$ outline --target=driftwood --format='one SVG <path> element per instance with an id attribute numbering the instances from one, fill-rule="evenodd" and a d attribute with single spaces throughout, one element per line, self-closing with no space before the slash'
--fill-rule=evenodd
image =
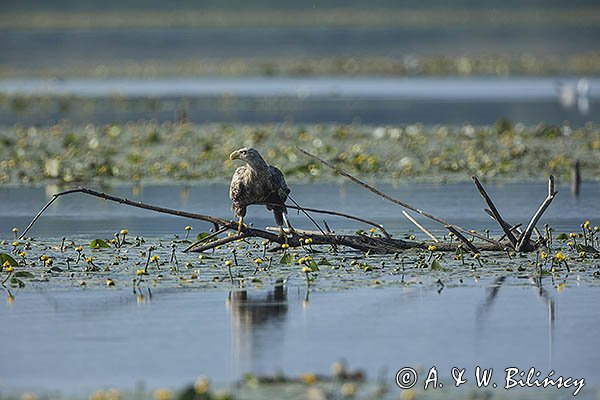
<path id="1" fill-rule="evenodd" d="M 255 237 L 280 245 L 286 244 L 292 247 L 302 246 L 308 238 L 315 245 L 343 246 L 368 253 L 396 253 L 413 248 L 430 249 L 433 245 L 437 251 L 456 251 L 460 248 L 476 253 L 483 251 L 504 251 L 508 246 L 519 252 L 534 252 L 544 241 L 531 242 L 531 234 L 536 231 L 535 226 L 558 192 L 554 191 L 554 178 L 550 176 L 547 196 L 522 233 L 517 231 L 518 225 L 512 226 L 502 218 L 489 196 L 477 178 L 473 177 L 476 186 L 489 207 L 486 211 L 497 221 L 504 233 L 500 239 L 493 239 L 450 223 L 401 201 L 393 198 L 336 167 L 328 162 L 300 149 L 304 153 L 320 161 L 341 175 L 382 197 L 392 202 L 439 223 L 456 237 L 458 241 L 441 242 L 408 214 L 404 213 L 407 218 L 431 238 L 434 242 L 421 242 L 392 238 L 382 225 L 362 218 L 334 211 L 300 207 L 297 203 L 286 207 L 296 209 L 304 213 L 320 231 L 294 230 L 283 236 L 264 230 L 245 226 L 239 231 L 237 222 L 213 216 L 182 211 L 133 201 L 83 187 L 68 190 L 54 194 L 48 202 L 37 214 L 21 234 L 20 239 L 24 238 L 40 217 L 57 198 L 68 194 L 81 193 L 126 205 L 166 214 L 207 222 L 213 224 L 213 233 L 187 247 L 184 251 L 201 252 L 239 240 Z M 307 212 L 329 215 L 351 219 L 378 229 L 382 235 L 352 234 L 338 234 L 330 230 L 328 224 L 324 221 L 327 231 L 323 231 Z M 219 235 L 228 231 L 237 232 L 219 239 Z M 464 234 L 470 235 L 474 238 L 470 241 Z M 481 239 L 476 243 L 475 238 Z M 509 241 L 504 241 L 505 236 Z M 278 246 L 274 250 L 282 248 Z"/>
<path id="2" fill-rule="evenodd" d="M 197 252 L 205 251 L 237 240 L 255 237 L 264 239 L 280 245 L 286 243 L 291 247 L 300 247 L 305 240 L 310 238 L 313 245 L 334 245 L 345 246 L 356 250 L 378 254 L 386 253 L 391 254 L 414 248 L 426 249 L 433 244 L 440 251 L 456 251 L 461 245 L 456 242 L 424 242 L 410 241 L 393 238 L 388 235 L 376 236 L 371 236 L 364 234 L 356 234 L 352 235 L 329 232 L 324 233 L 313 231 L 296 230 L 291 237 L 282 237 L 277 234 L 264 230 L 247 227 L 242 228 L 242 231 L 234 235 L 212 240 L 225 231 L 233 231 L 237 232 L 238 226 L 237 222 L 213 216 L 156 206 L 115 196 L 83 187 L 79 187 L 54 194 L 48 202 L 35 216 L 29 224 L 22 232 L 19 239 L 23 239 L 42 215 L 57 198 L 70 194 L 81 193 L 122 204 L 152 211 L 211 223 L 214 227 L 214 233 L 189 247 L 186 251 Z M 501 251 L 504 246 L 491 243 L 482 243 L 477 245 L 483 250 Z M 347 217 L 348 215 L 332 211 L 309 208 L 311 212 Z M 364 222 L 369 225 L 382 226 L 360 218 L 351 218 Z"/>
<path id="3" fill-rule="evenodd" d="M 467 229 L 454 224 L 452 224 L 444 220 L 429 213 L 419 209 L 409 204 L 394 198 L 386 194 L 372 186 L 362 181 L 337 167 L 329 162 L 324 160 L 317 156 L 305 150 L 298 148 L 299 151 L 317 160 L 334 171 L 338 174 L 347 178 L 353 182 L 366 189 L 391 202 L 441 224 L 446 227 L 450 226 L 457 230 L 471 235 L 481 240 L 497 245 L 500 244 L 494 240 Z"/>
<path id="4" fill-rule="evenodd" d="M 510 247 L 519 252 L 528 252 L 535 251 L 539 246 L 544 244 L 544 240 L 537 230 L 536 225 L 539 220 L 551 203 L 558 192 L 554 188 L 554 176 L 550 175 L 548 181 L 548 192 L 547 196 L 530 221 L 526 229 L 518 238 L 513 235 L 513 229 L 500 215 L 495 205 L 477 178 L 473 175 L 473 180 L 478 190 L 488 205 L 489 210 L 486 210 L 499 224 L 504 233 L 510 242 Z M 444 225 L 447 229 L 457 236 L 471 251 L 476 252 L 478 251 L 474 244 L 466 239 L 460 232 L 467 233 L 474 237 L 492 244 L 496 247 L 502 247 L 501 240 L 494 240 L 478 234 L 477 232 L 463 228 L 455 224 L 451 224 L 446 221 L 414 207 L 406 203 L 391 197 L 372 186 L 356 178 L 327 161 L 298 147 L 299 151 L 312 158 L 317 160 L 334 171 L 338 174 L 347 178 L 366 189 L 389 201 L 402 207 L 418 213 L 423 216 Z M 531 242 L 531 235 L 534 231 L 538 237 L 538 243 Z"/>

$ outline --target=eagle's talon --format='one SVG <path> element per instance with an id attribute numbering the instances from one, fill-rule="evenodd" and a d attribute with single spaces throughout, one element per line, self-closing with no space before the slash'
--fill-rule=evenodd
<path id="1" fill-rule="evenodd" d="M 242 232 L 242 230 L 244 230 L 248 229 L 248 226 L 244 223 L 243 218 L 244 217 L 240 217 L 238 224 L 238 230 L 237 228 L 238 234 Z"/>

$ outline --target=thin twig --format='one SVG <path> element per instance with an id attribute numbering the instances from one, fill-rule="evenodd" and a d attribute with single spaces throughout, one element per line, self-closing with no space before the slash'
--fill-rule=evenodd
<path id="1" fill-rule="evenodd" d="M 214 248 L 231 242 L 251 236 L 251 235 L 245 232 L 239 233 L 241 234 L 226 237 L 213 241 L 201 246 L 192 248 L 191 251 L 194 252 L 200 252 Z"/>
<path id="2" fill-rule="evenodd" d="M 391 236 L 382 225 L 372 221 L 367 220 L 363 218 L 335 211 L 304 207 L 301 207 L 293 205 L 288 205 L 284 205 L 288 208 L 299 210 L 302 209 L 306 211 L 311 212 L 342 217 L 345 218 L 361 222 L 370 225 L 379 229 L 386 238 L 391 238 Z M 256 203 L 263 205 L 273 205 L 275 204 L 269 203 Z"/>
<path id="3" fill-rule="evenodd" d="M 425 217 L 433 220 L 445 226 L 451 225 L 457 230 L 470 234 L 482 240 L 498 245 L 498 244 L 495 240 L 485 237 L 487 236 L 472 233 L 468 230 L 459 226 L 452 224 L 444 220 L 426 212 L 416 208 L 406 203 L 396 199 L 384 193 L 372 186 L 358 179 L 337 167 L 329 162 L 324 160 L 317 156 L 312 154 L 301 148 L 297 147 L 299 151 L 317 160 L 332 169 L 338 174 L 343 176 L 349 179 L 355 183 L 389 201 L 400 206 L 417 213 Z"/>
<path id="4" fill-rule="evenodd" d="M 501 216 L 495 205 L 476 176 L 472 176 L 472 179 L 479 192 L 484 199 L 488 206 L 495 219 L 498 223 L 504 232 L 504 233 L 514 248 L 517 244 L 517 240 L 510 230 L 507 226 L 510 226 Z"/>
<path id="5" fill-rule="evenodd" d="M 229 229 L 227 226 L 223 226 L 222 228 L 211 234 L 198 240 L 190 245 L 185 249 L 183 250 L 184 254 L 194 247 L 204 242 L 208 241 L 222 233 L 226 230 Z"/>
<path id="6" fill-rule="evenodd" d="M 411 216 L 405 211 L 402 211 L 403 215 L 418 228 L 428 236 L 435 242 L 439 242 L 439 240 L 430 232 L 420 224 Z"/>
<path id="7" fill-rule="evenodd" d="M 288 195 L 288 199 L 292 202 L 294 203 L 295 207 L 296 208 L 300 210 L 313 224 L 323 235 L 327 235 L 319 225 L 312 217 L 307 211 L 307 210 L 298 204 L 292 197 Z M 333 244 L 334 249 L 336 252 L 335 244 Z"/>
<path id="8" fill-rule="evenodd" d="M 532 233 L 535 226 L 543 214 L 549 206 L 558 192 L 555 191 L 554 180 L 554 176 L 550 174 L 548 181 L 548 192 L 547 196 L 536 212 L 533 216 L 522 235 L 517 245 L 516 250 L 521 252 L 522 251 L 531 251 L 530 238 Z"/>
<path id="9" fill-rule="evenodd" d="M 476 254 L 480 252 L 476 246 L 464 236 L 456 229 L 456 227 L 447 224 L 446 229 L 447 229 L 451 232 L 460 240 L 467 245 L 472 252 Z"/>

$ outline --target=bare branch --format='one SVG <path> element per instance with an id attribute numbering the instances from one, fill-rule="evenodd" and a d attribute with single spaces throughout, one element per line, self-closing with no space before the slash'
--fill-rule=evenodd
<path id="1" fill-rule="evenodd" d="M 464 236 L 454 227 L 450 225 L 449 225 L 445 227 L 451 232 L 465 244 L 466 244 L 473 253 L 478 253 L 480 252 L 476 246 Z"/>
<path id="2" fill-rule="evenodd" d="M 548 192 L 547 196 L 536 212 L 533 216 L 522 235 L 517 246 L 516 251 L 531 251 L 532 247 L 530 242 L 530 238 L 534 228 L 537 223 L 543 214 L 549 206 L 558 192 L 555 191 L 554 180 L 554 176 L 550 174 L 548 181 Z"/>
<path id="3" fill-rule="evenodd" d="M 439 241 L 436 237 L 420 224 L 411 216 L 405 211 L 402 211 L 403 215 L 418 228 L 428 236 L 435 242 L 438 243 Z"/>
<path id="4" fill-rule="evenodd" d="M 76 193 L 83 193 L 111 201 L 135 207 L 186 218 L 206 221 L 221 226 L 226 226 L 232 229 L 237 229 L 237 224 L 233 222 L 220 218 L 206 215 L 198 214 L 151 205 L 140 202 L 134 202 L 125 198 L 121 198 L 93 190 L 83 187 L 78 188 L 65 191 L 54 194 L 52 198 L 38 213 L 30 223 L 24 230 L 20 237 L 22 239 L 28 232 L 35 223 L 46 210 L 58 197 L 69 194 Z"/>
<path id="5" fill-rule="evenodd" d="M 501 216 L 493 202 L 476 176 L 472 176 L 472 179 L 476 186 L 479 192 L 486 202 L 494 218 L 498 223 L 504 232 L 504 233 L 514 248 L 517 244 L 517 240 L 508 227 L 510 226 Z"/>
<path id="6" fill-rule="evenodd" d="M 377 223 L 366 219 L 343 213 L 335 211 L 326 210 L 313 208 L 303 207 L 292 205 L 286 205 L 287 208 L 299 210 L 302 209 L 309 212 L 319 213 L 321 214 L 337 216 L 361 222 L 371 226 L 375 227 L 380 230 L 385 237 L 390 238 L 392 237 L 382 225 Z M 273 205 L 270 203 L 258 203 L 256 204 L 269 205 Z"/>
<path id="7" fill-rule="evenodd" d="M 472 234 L 469 230 L 450 223 L 444 220 L 401 201 L 394 198 L 384 193 L 372 186 L 358 179 L 346 172 L 338 168 L 329 162 L 298 147 L 298 150 L 306 155 L 315 159 L 330 168 L 338 174 L 347 178 L 366 189 L 391 202 L 426 217 L 446 226 L 453 226 L 456 230 L 471 234 Z M 473 234 L 473 236 L 485 241 L 498 245 L 496 241 L 485 236 L 477 234 Z"/>

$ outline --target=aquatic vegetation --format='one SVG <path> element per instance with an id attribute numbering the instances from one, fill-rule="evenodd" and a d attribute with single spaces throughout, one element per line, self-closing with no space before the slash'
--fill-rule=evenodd
<path id="1" fill-rule="evenodd" d="M 551 242 L 549 236 L 543 237 L 547 245 L 533 253 L 516 255 L 513 251 L 476 253 L 471 256 L 460 246 L 455 252 L 442 252 L 437 248 L 454 239 L 452 234 L 445 236 L 442 242 L 425 248 L 408 250 L 399 255 L 379 255 L 336 249 L 305 242 L 303 246 L 295 248 L 257 239 L 247 239 L 234 241 L 201 254 L 183 252 L 189 241 L 174 236 L 169 238 L 138 237 L 130 241 L 114 241 L 96 238 L 91 241 L 92 246 L 82 246 L 90 238 L 24 238 L 18 241 L 2 240 L 0 244 L 0 279 L 5 286 L 25 290 L 42 287 L 51 288 L 70 287 L 75 283 L 87 289 L 152 287 L 157 288 L 183 288 L 232 290 L 241 287 L 262 287 L 283 279 L 292 285 L 310 285 L 310 290 L 344 289 L 363 286 L 434 285 L 462 285 L 473 279 L 514 274 L 532 279 L 551 277 L 555 286 L 574 280 L 596 282 L 599 277 L 600 240 L 593 225 L 584 223 L 588 242 L 572 244 L 570 234 L 557 234 Z M 107 247 L 96 245 L 101 240 Z M 18 299 L 18 292 L 9 294 Z"/>
<path id="2" fill-rule="evenodd" d="M 0 130 L 0 183 L 25 184 L 45 182 L 54 182 L 65 185 L 90 182 L 104 183 L 121 182 L 228 180 L 234 168 L 228 154 L 241 144 L 260 148 L 273 164 L 281 168 L 289 181 L 324 181 L 337 179 L 332 172 L 297 151 L 296 145 L 329 160 L 355 176 L 389 182 L 417 180 L 422 181 L 466 181 L 474 174 L 485 180 L 528 180 L 544 178 L 551 173 L 561 180 L 568 179 L 573 162 L 579 159 L 584 179 L 596 179 L 600 161 L 596 155 L 600 147 L 598 126 L 591 124 L 576 129 L 568 126 L 550 127 L 543 125 L 529 127 L 502 121 L 496 126 L 441 126 L 425 127 L 421 125 L 394 126 L 261 124 L 243 125 L 138 122 L 123 124 L 74 126 L 61 124 L 45 128 L 17 126 Z M 69 139 L 54 140 L 61 136 Z"/>

